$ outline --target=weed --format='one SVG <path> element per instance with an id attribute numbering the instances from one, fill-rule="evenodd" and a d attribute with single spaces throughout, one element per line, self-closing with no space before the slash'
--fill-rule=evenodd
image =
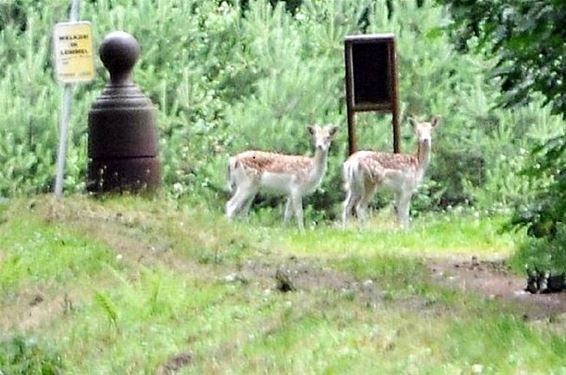
<path id="1" fill-rule="evenodd" d="M 115 306 L 107 295 L 103 292 L 96 292 L 94 298 L 95 303 L 100 307 L 105 314 L 108 320 L 114 327 L 114 328 L 118 328 L 118 314 Z"/>

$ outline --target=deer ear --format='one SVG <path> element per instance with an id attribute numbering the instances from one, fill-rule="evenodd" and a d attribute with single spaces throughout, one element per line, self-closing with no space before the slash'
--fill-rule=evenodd
<path id="1" fill-rule="evenodd" d="M 331 126 L 329 130 L 329 134 L 330 136 L 334 136 L 337 132 L 338 131 L 338 127 L 336 126 Z"/>
<path id="2" fill-rule="evenodd" d="M 315 134 L 315 131 L 314 126 L 307 126 L 307 129 L 310 134 L 313 135 Z"/>
<path id="3" fill-rule="evenodd" d="M 411 117 L 409 117 L 409 121 L 412 127 L 415 128 L 416 128 L 417 123 L 415 119 Z"/>
<path id="4" fill-rule="evenodd" d="M 440 117 L 436 116 L 431 120 L 431 126 L 434 127 L 435 127 L 439 125 L 441 121 Z"/>

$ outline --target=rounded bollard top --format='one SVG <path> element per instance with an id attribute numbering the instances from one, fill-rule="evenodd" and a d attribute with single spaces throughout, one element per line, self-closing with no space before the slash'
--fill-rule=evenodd
<path id="1" fill-rule="evenodd" d="M 115 31 L 106 35 L 99 49 L 100 57 L 104 65 L 109 72 L 111 83 L 115 85 L 131 83 L 131 72 L 139 57 L 140 53 L 140 46 L 137 40 L 129 33 L 121 31 Z"/>

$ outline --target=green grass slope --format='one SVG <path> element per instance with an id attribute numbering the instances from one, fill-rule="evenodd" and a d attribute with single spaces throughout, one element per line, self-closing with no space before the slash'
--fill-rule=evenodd
<path id="1" fill-rule="evenodd" d="M 32 199 L 3 202 L 0 211 L 0 374 L 55 373 L 78 374 L 203 373 L 367 373 L 463 374 L 475 372 L 492 373 L 558 373 L 566 371 L 563 360 L 566 353 L 563 322 L 525 321 L 513 306 L 476 295 L 447 289 L 433 283 L 425 266 L 426 257 L 460 256 L 501 257 L 511 254 L 514 239 L 508 234 L 498 234 L 499 219 L 436 215 L 417 219 L 412 230 L 404 232 L 390 227 L 387 216 L 375 218 L 366 228 L 352 227 L 342 231 L 327 223 L 302 233 L 293 228 L 266 222 L 264 215 L 256 215 L 244 222 L 227 222 L 220 213 L 167 200 L 144 200 L 128 197 L 97 200 L 79 196 L 57 201 L 46 195 Z M 280 293 L 274 275 L 279 268 L 296 280 L 296 291 Z"/>

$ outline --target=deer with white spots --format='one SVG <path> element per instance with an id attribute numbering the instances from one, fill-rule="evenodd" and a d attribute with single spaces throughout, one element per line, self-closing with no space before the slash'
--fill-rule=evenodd
<path id="1" fill-rule="evenodd" d="M 315 191 L 320 184 L 326 172 L 329 147 L 337 130 L 336 126 L 324 126 L 314 125 L 307 128 L 312 137 L 315 148 L 314 156 L 310 157 L 252 150 L 243 152 L 229 158 L 228 172 L 229 186 L 234 193 L 226 205 L 226 216 L 231 219 L 239 214 L 245 217 L 257 193 L 261 191 L 269 194 L 287 196 L 284 217 L 284 221 L 288 222 L 294 212 L 300 230 L 304 230 L 302 200 L 304 196 Z"/>
<path id="2" fill-rule="evenodd" d="M 342 222 L 344 227 L 354 209 L 361 222 L 367 219 L 366 210 L 378 187 L 383 186 L 389 187 L 394 191 L 395 197 L 394 207 L 400 224 L 406 229 L 409 225 L 410 199 L 422 181 L 427 168 L 430 162 L 432 141 L 432 131 L 440 122 L 439 117 L 435 117 L 429 122 L 418 122 L 411 118 L 409 120 L 417 136 L 417 149 L 415 154 L 406 154 L 369 151 L 359 151 L 352 154 L 345 162 L 343 166 L 343 174 L 346 197 L 343 206 Z"/>

